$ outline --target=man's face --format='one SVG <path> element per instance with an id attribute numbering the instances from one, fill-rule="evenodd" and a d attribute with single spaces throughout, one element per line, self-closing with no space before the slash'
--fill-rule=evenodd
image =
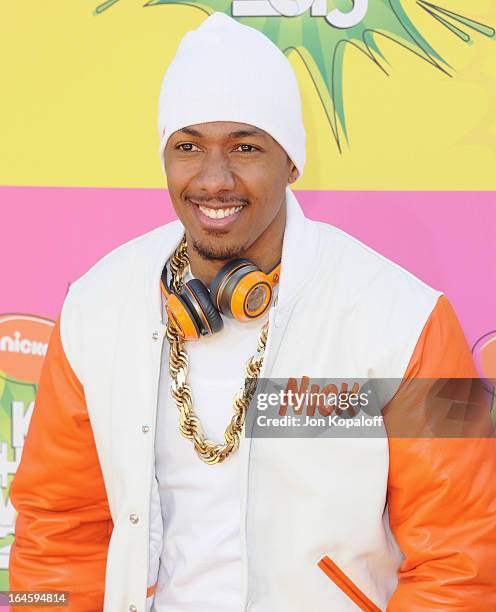
<path id="1" fill-rule="evenodd" d="M 269 235 L 271 226 L 284 218 L 285 189 L 288 183 L 297 179 L 297 170 L 282 147 L 268 134 L 260 129 L 248 124 L 231 122 L 210 122 L 188 126 L 175 132 L 170 136 L 165 149 L 164 158 L 170 196 L 177 215 L 186 229 L 188 237 L 196 251 L 204 258 L 212 260 L 224 260 L 241 256 L 251 247 Z"/>

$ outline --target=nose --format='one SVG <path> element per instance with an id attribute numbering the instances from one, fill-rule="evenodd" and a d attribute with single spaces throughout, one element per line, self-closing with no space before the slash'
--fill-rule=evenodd
<path id="1" fill-rule="evenodd" d="M 224 153 L 219 151 L 209 151 L 204 155 L 200 169 L 195 181 L 195 187 L 205 193 L 213 195 L 226 190 L 233 190 L 235 186 L 235 180 L 229 164 L 228 156 Z"/>

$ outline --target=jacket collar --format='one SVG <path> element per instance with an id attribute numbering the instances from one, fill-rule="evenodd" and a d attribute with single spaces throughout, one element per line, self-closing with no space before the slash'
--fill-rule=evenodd
<path id="1" fill-rule="evenodd" d="M 316 224 L 304 216 L 303 211 L 293 191 L 287 186 L 286 191 L 286 222 L 282 248 L 281 269 L 278 293 L 278 310 L 291 303 L 304 288 L 306 284 L 311 278 L 319 250 L 318 235 Z M 158 234 L 153 256 L 154 256 L 153 266 L 146 266 L 150 273 L 148 279 L 148 293 L 153 311 L 152 317 L 157 324 L 163 326 L 162 319 L 162 301 L 160 289 L 160 280 L 163 268 L 168 259 L 180 242 L 184 233 L 184 228 L 180 221 L 176 220 L 161 227 L 156 230 Z"/>
<path id="2" fill-rule="evenodd" d="M 295 298 L 303 291 L 307 283 L 313 275 L 319 251 L 319 236 L 316 223 L 305 217 L 302 209 L 293 191 L 287 186 L 286 191 L 286 223 L 282 249 L 280 280 L 278 294 L 278 308 L 281 309 L 292 303 Z"/>

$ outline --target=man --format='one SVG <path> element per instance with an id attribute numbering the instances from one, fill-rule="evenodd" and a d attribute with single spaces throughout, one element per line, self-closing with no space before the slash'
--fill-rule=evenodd
<path id="1" fill-rule="evenodd" d="M 415 378 L 476 376 L 466 341 L 446 297 L 334 227 L 306 219 L 289 187 L 302 173 L 305 160 L 305 140 L 297 82 L 285 56 L 260 33 L 217 13 L 184 38 L 164 78 L 159 105 L 160 150 L 171 198 L 179 220 L 131 241 L 108 255 L 71 287 L 51 339 L 22 461 L 10 493 L 18 515 L 10 569 L 13 590 L 62 590 L 70 592 L 70 611 L 98 611 L 287 612 L 342 610 L 492 610 L 496 608 L 495 497 L 496 454 L 493 438 L 249 438 L 241 435 L 246 415 L 245 363 L 247 378 Z"/>

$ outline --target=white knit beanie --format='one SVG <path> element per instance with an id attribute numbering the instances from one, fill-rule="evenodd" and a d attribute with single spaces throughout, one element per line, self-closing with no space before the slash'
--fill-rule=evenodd
<path id="1" fill-rule="evenodd" d="M 302 119 L 300 95 L 296 78 L 290 63 L 285 56 L 266 36 L 256 29 L 241 24 L 224 13 L 216 12 L 211 15 L 195 30 L 186 33 L 178 47 L 177 51 L 164 76 L 159 98 L 158 126 L 160 137 L 160 156 L 165 173 L 163 154 L 167 141 L 172 133 L 186 126 L 212 121 L 229 121 L 250 124 L 267 132 L 281 145 L 302 175 L 305 162 L 305 147 L 306 137 Z"/>

